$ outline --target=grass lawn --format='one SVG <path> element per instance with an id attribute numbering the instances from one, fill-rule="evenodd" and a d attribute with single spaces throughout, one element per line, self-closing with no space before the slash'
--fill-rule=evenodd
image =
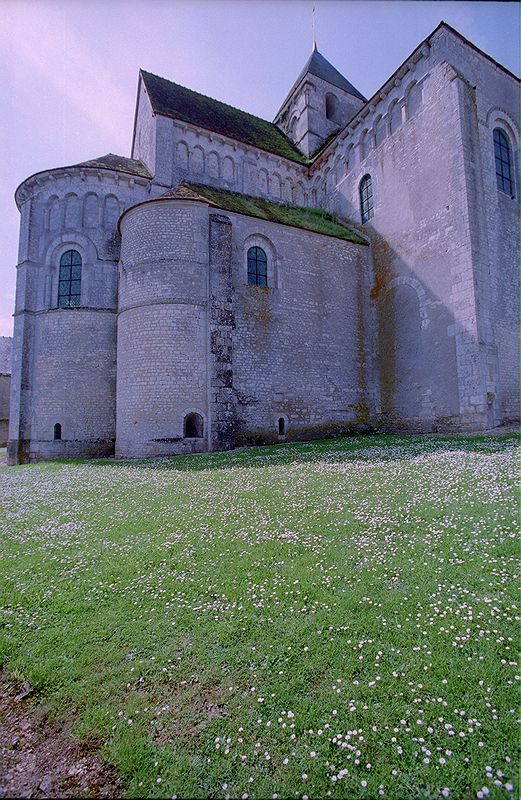
<path id="1" fill-rule="evenodd" d="M 132 462 L 65 462 L 0 469 L 1 660 L 7 673 L 30 681 L 56 718 L 73 718 L 75 735 L 99 741 L 104 758 L 117 767 L 128 796 L 169 797 L 264 797 L 434 798 L 515 797 L 517 789 L 518 625 L 517 590 L 517 438 L 457 438 L 372 436 L 164 460 Z"/>

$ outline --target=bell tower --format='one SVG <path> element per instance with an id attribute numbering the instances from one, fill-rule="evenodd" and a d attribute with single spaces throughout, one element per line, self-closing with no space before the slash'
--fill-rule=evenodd
<path id="1" fill-rule="evenodd" d="M 296 145 L 304 155 L 311 157 L 331 135 L 346 125 L 366 102 L 366 98 L 320 53 L 314 44 L 312 53 L 273 121 Z"/>

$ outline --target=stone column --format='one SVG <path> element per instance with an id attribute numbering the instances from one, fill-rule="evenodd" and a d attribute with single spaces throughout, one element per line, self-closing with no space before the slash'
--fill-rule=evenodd
<path id="1" fill-rule="evenodd" d="M 209 298 L 208 311 L 209 333 L 209 389 L 210 445 L 212 450 L 226 450 L 233 449 L 235 445 L 236 408 L 236 395 L 233 383 L 233 340 L 235 328 L 234 290 L 232 276 L 232 225 L 228 217 L 218 214 L 210 214 L 209 251 Z"/>

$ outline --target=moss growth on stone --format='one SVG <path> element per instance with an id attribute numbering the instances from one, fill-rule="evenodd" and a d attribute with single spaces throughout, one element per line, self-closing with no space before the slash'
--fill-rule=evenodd
<path id="1" fill-rule="evenodd" d="M 146 166 L 142 161 L 121 156 L 111 153 L 109 153 L 103 156 L 74 165 L 77 167 L 83 167 L 109 169 L 120 172 L 131 174 L 150 179 L 152 175 Z"/>
<path id="2" fill-rule="evenodd" d="M 240 194 L 225 190 L 213 188 L 206 185 L 189 183 L 184 184 L 203 199 L 226 211 L 252 216 L 272 222 L 291 226 L 317 233 L 338 238 L 358 244 L 368 245 L 367 241 L 350 229 L 336 220 L 333 215 L 321 209 L 278 204 L 261 198 Z"/>

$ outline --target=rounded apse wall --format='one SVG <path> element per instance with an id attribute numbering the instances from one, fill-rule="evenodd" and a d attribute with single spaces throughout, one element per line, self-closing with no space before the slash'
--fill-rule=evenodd
<path id="1" fill-rule="evenodd" d="M 119 288 L 118 340 L 117 349 L 116 455 L 122 457 L 163 455 L 207 450 L 207 326 L 208 262 L 208 207 L 203 204 L 173 200 L 159 200 L 146 203 L 129 210 L 121 220 L 122 239 Z M 197 436 L 187 435 L 186 417 L 197 413 L 203 422 L 195 428 L 188 426 L 188 433 L 197 432 Z"/>

